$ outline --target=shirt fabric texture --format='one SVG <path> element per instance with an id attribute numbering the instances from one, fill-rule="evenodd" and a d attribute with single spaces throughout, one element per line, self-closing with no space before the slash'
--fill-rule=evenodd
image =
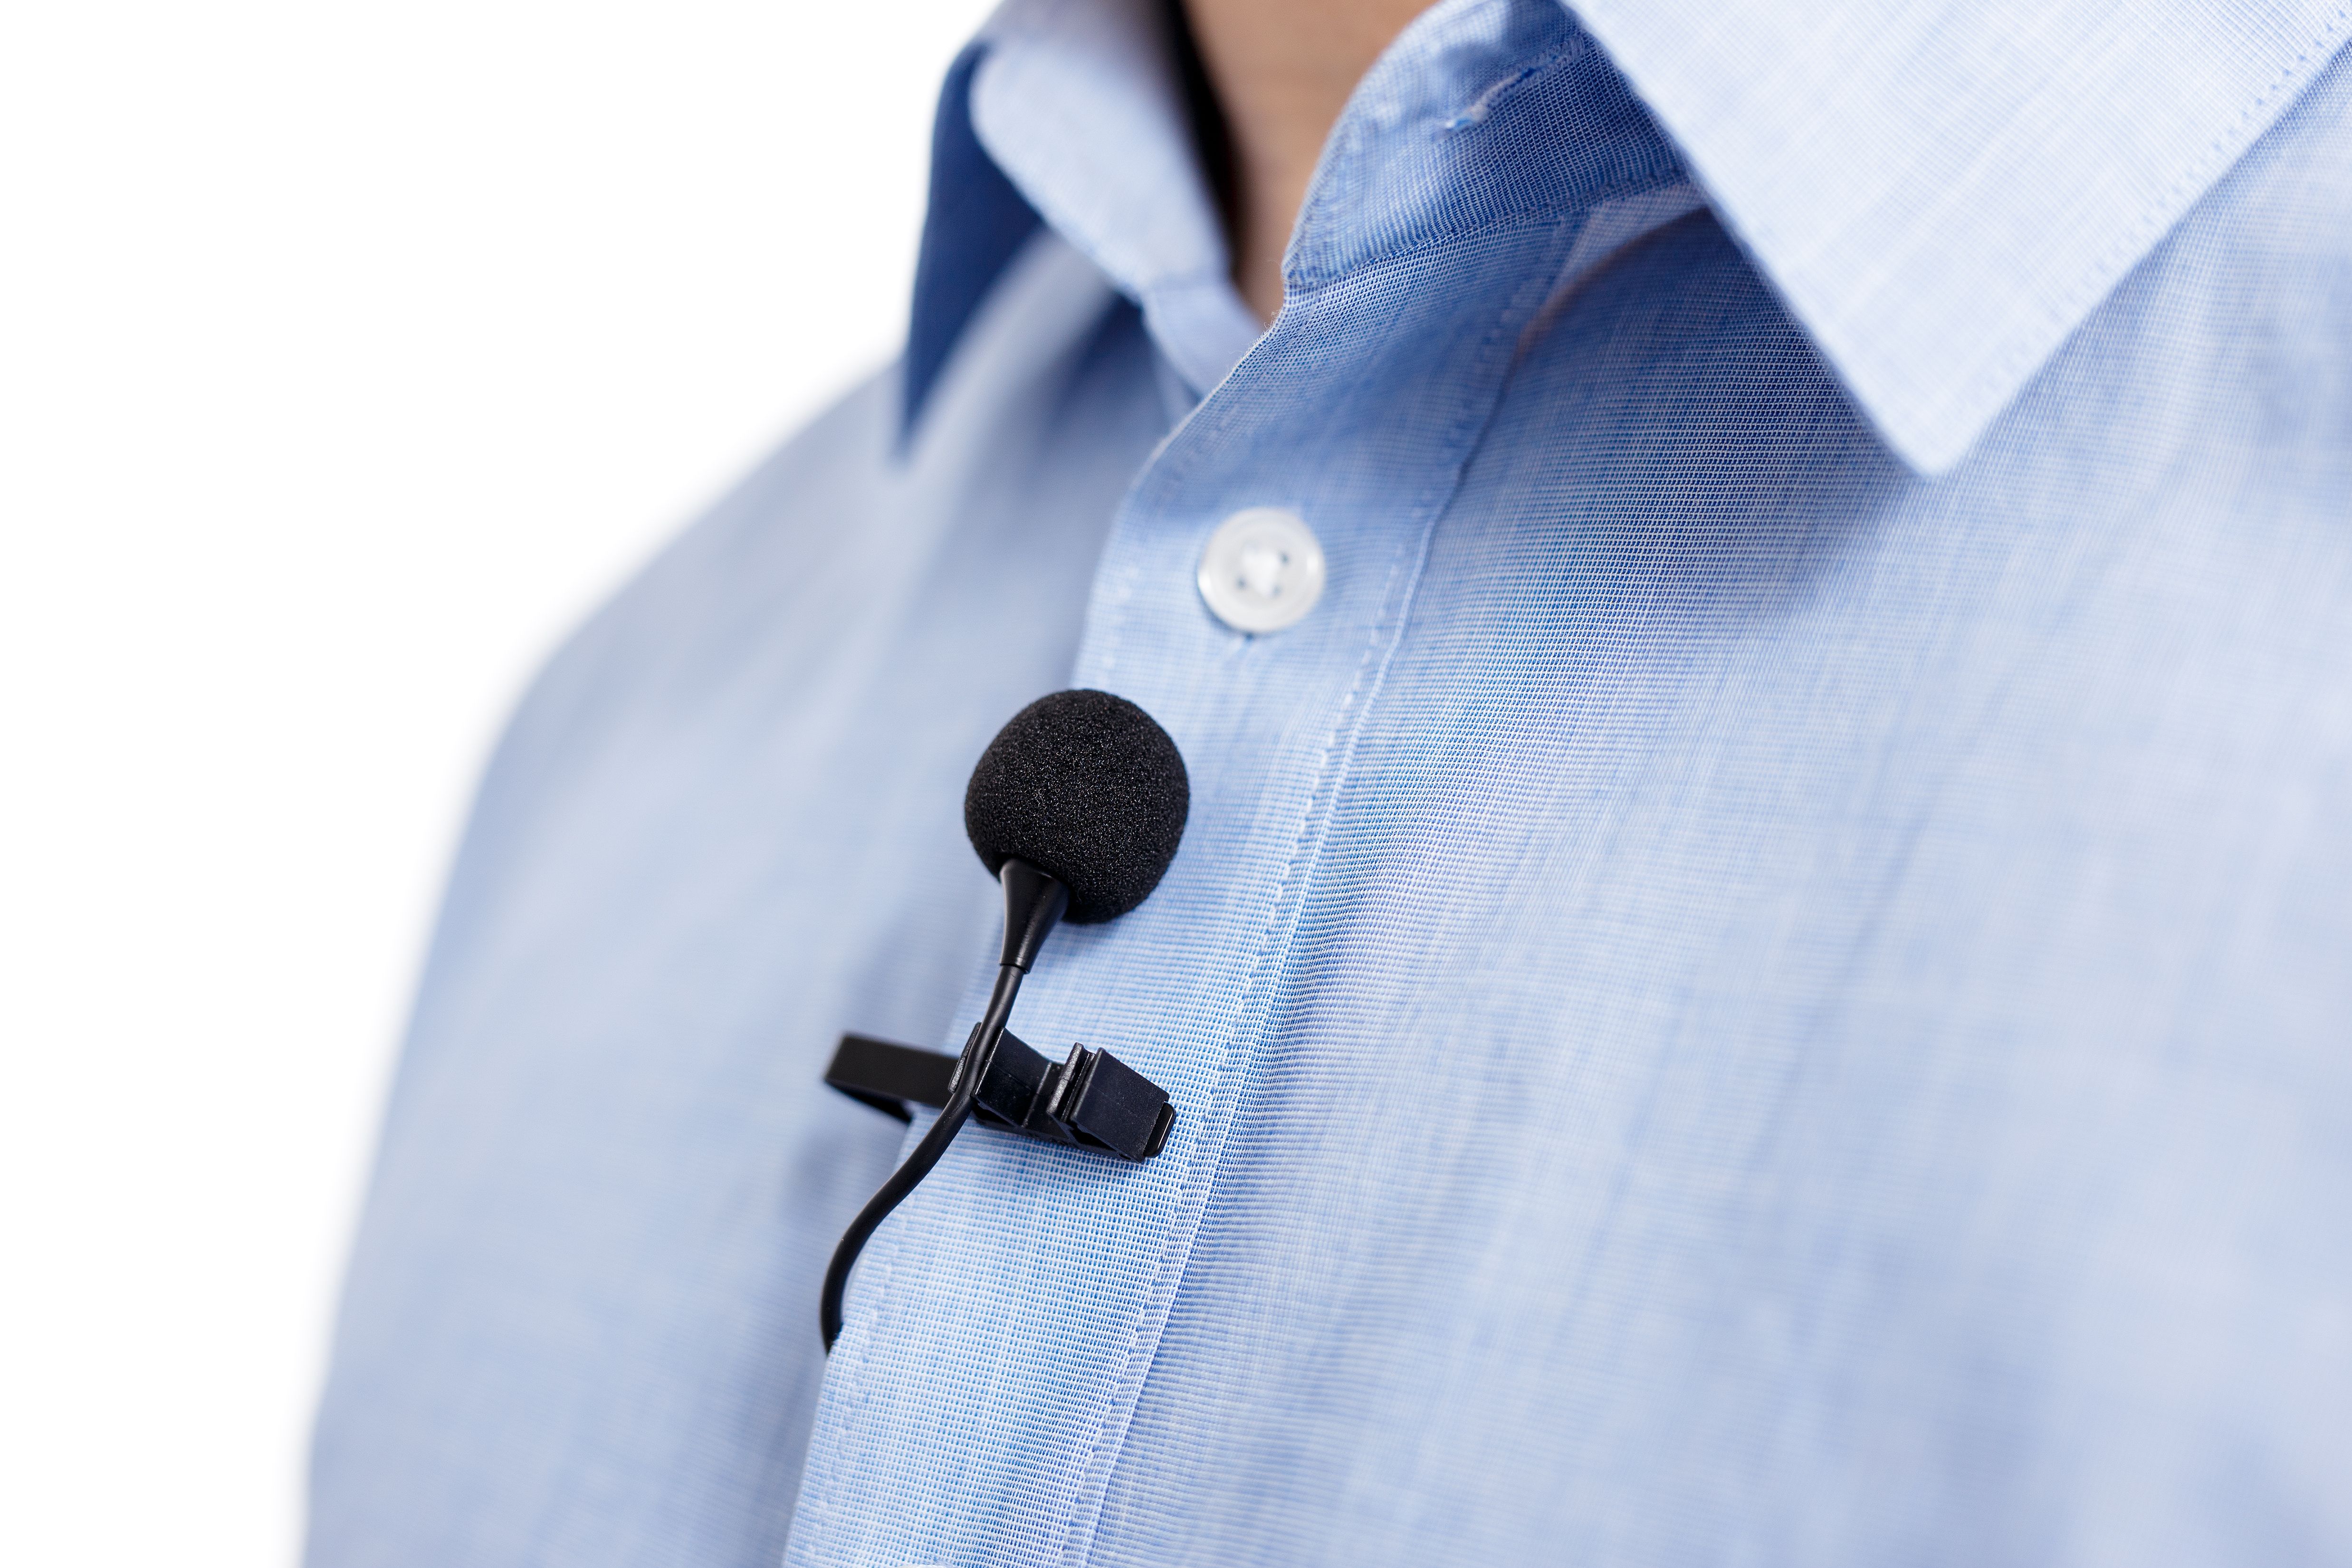
<path id="1" fill-rule="evenodd" d="M 1382 56 L 1334 129 L 1287 256 L 1285 309 L 1263 334 L 1242 306 L 1149 0 L 1011 0 L 949 76 L 908 355 L 795 437 L 566 644 L 520 709 L 483 784 L 416 1005 L 349 1279 L 315 1446 L 310 1562 L 364 1564 L 2273 1564 L 2352 1560 L 2352 80 L 2340 5 L 1443 0 Z M 973 1127 L 866 1249 L 828 1366 L 815 1302 L 834 1239 L 905 1149 L 904 1130 L 818 1082 L 845 1029 L 952 1049 L 978 1016 L 995 962 L 997 893 L 961 837 L 962 782 L 991 734 L 1030 698 L 1074 684 L 1129 696 L 1170 730 L 1191 771 L 1191 825 L 1160 890 L 1121 921 L 1053 936 L 1013 1019 L 1040 1050 L 1104 1047 L 1170 1089 L 1178 1113 L 1165 1152 L 1136 1165 Z M 1323 600 L 1295 627 L 1250 637 L 1213 617 L 1193 582 L 1208 533 L 1245 506 L 1296 510 L 1327 552 Z"/>

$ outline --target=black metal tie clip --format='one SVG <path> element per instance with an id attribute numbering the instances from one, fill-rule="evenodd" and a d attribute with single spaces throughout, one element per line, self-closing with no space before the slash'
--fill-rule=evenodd
<path id="1" fill-rule="evenodd" d="M 1004 1033 L 975 1099 L 974 1113 L 981 1121 L 1047 1142 L 1086 1148 L 1138 1162 L 1150 1158 L 1162 1149 L 1175 1113 L 1165 1091 L 1106 1052 L 1074 1044 L 1066 1061 L 1053 1063 L 1009 1032 Z M 911 1121 L 911 1105 L 942 1108 L 948 1101 L 959 1057 L 848 1033 L 842 1037 L 824 1079 L 830 1087 L 903 1121 Z"/>

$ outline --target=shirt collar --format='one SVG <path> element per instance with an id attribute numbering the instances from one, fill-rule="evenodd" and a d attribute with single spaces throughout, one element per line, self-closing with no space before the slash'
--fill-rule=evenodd
<path id="1" fill-rule="evenodd" d="M 1160 0 L 1007 0 L 981 34 L 989 54 L 973 81 L 970 113 L 980 142 L 1045 219 L 1138 305 L 1164 356 L 1197 395 L 1216 384 L 1262 331 L 1232 282 L 1230 256 L 1215 201 L 1199 164 Z"/>
<path id="2" fill-rule="evenodd" d="M 1575 16 L 1643 99 L 1703 184 L 1707 197 L 1887 443 L 1917 471 L 1937 473 L 1955 464 L 2071 331 L 2270 124 L 2339 46 L 2351 15 L 2333 0 L 2163 0 L 2141 5 L 2105 0 L 1580 0 Z M 1197 393 L 1215 384 L 1258 334 L 1232 284 L 1222 229 L 1197 165 L 1155 0 L 1008 0 L 949 79 L 938 142 L 967 143 L 986 171 L 935 167 L 907 374 L 910 423 L 945 348 L 1017 240 L 1044 216 L 1141 308 L 1163 354 Z M 1440 34 L 1444 17 L 1423 17 L 1396 47 Z M 1445 0 L 1440 12 L 1467 11 L 1499 0 Z"/>
<path id="3" fill-rule="evenodd" d="M 950 69 L 935 121 L 930 186 L 905 368 L 904 416 L 909 432 L 965 323 L 1016 250 L 1041 224 L 1048 224 L 1139 307 L 1165 361 L 1195 397 L 1217 384 L 1255 342 L 1261 329 L 1230 281 L 1231 265 L 1221 220 L 1196 156 L 1161 0 L 1006 0 Z"/>
<path id="4" fill-rule="evenodd" d="M 1954 465 L 2079 323 L 2271 124 L 2341 44 L 2351 13 L 2337 0 L 1578 0 L 1576 14 L 1681 148 L 1717 211 L 1889 444 L 1916 470 L 1936 473 Z"/>

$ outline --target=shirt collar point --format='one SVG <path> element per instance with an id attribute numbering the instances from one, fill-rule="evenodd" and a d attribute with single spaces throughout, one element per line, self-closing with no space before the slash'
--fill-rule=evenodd
<path id="1" fill-rule="evenodd" d="M 2284 0 L 2263 20 L 2226 8 L 2120 9 L 2104 0 L 2001 0 L 1970 8 L 1803 6 L 1788 0 L 1577 0 L 1575 11 L 1704 184 L 1709 203 L 1889 448 L 1917 474 L 1933 477 L 1953 468 L 2090 316 L 2287 110 L 2342 45 L 2352 17 L 2336 0 Z"/>

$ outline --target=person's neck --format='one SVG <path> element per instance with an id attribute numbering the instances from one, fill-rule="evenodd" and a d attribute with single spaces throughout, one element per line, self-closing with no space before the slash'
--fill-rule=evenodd
<path id="1" fill-rule="evenodd" d="M 1431 0 L 1181 0 L 1202 66 L 1222 113 L 1229 160 L 1228 220 L 1236 287 L 1261 321 L 1270 321 L 1283 301 L 1282 257 L 1325 140 L 1357 83 L 1379 55 Z"/>

